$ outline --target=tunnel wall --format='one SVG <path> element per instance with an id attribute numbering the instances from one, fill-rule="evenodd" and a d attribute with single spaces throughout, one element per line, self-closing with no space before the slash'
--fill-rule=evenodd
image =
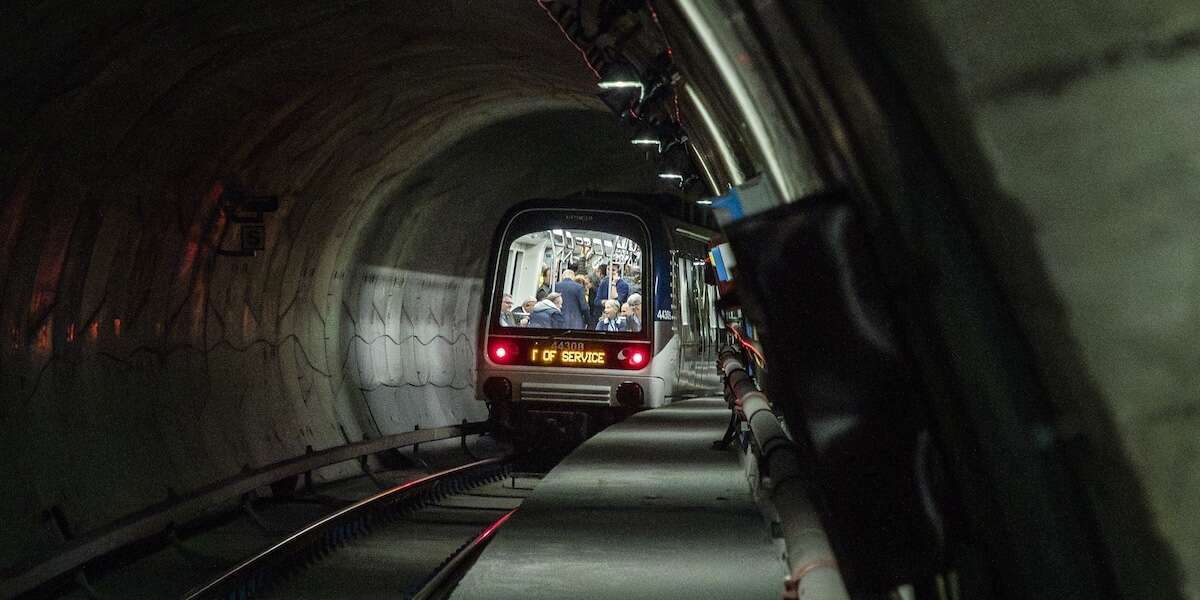
<path id="1" fill-rule="evenodd" d="M 124 516 L 250 468 L 361 439 L 484 416 L 473 395 L 474 349 L 484 259 L 496 219 L 509 205 L 524 198 L 595 189 L 650 189 L 655 172 L 594 97 L 594 82 L 575 51 L 535 2 L 475 3 L 366 2 L 340 8 L 317 2 L 278 6 L 211 3 L 155 12 L 131 1 L 89 14 L 69 3 L 14 3 L 0 33 L 12 62 L 3 67 L 3 139 L 11 140 L 0 154 L 0 271 L 3 275 L 0 315 L 7 336 L 0 354 L 0 464 L 1 574 Z M 231 190 L 280 198 L 280 210 L 266 215 L 266 250 L 253 258 L 220 256 L 216 249 L 237 249 L 237 230 L 218 203 Z"/>
<path id="2" fill-rule="evenodd" d="M 1194 2 L 1160 1 L 1134 4 L 1111 2 L 1051 4 L 1020 2 L 986 6 L 968 2 L 913 2 L 913 12 L 887 9 L 877 13 L 884 47 L 905 82 L 947 165 L 1021 323 L 1054 407 L 1060 445 L 1070 448 L 1081 435 L 1091 441 L 1087 456 L 1075 457 L 1088 501 L 1099 511 L 1101 542 L 1116 573 L 1118 589 L 1129 597 L 1200 597 L 1200 495 L 1200 382 L 1195 367 L 1200 361 L 1200 210 L 1195 191 L 1200 188 L 1200 142 L 1195 125 L 1200 87 L 1200 10 Z"/>

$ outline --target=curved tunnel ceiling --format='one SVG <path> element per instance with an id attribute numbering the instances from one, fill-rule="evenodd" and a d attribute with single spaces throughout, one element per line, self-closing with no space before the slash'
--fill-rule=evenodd
<path id="1" fill-rule="evenodd" d="M 97 5 L 14 0 L 0 8 L 0 328 L 0 453 L 0 478 L 11 492 L 0 496 L 0 579 L 129 514 L 254 467 L 367 437 L 483 417 L 471 388 L 483 258 L 493 222 L 516 200 L 593 189 L 651 191 L 659 184 L 653 166 L 596 96 L 596 77 L 560 28 L 534 0 L 368 1 L 337 7 L 315 0 L 251 6 L 227 0 L 175 8 L 118 0 Z M 964 199 L 1044 367 L 1051 395 L 1079 408 L 1080 424 L 1111 448 L 1096 458 L 1099 499 L 1117 525 L 1105 530 L 1124 585 L 1172 586 L 1183 571 L 1193 594 L 1200 557 L 1192 489 L 1196 444 L 1194 311 L 1194 215 L 1195 138 L 1190 129 L 1197 42 L 1195 3 L 1166 0 L 1134 9 L 1107 2 L 1065 9 L 1021 2 L 995 12 L 964 2 L 863 3 L 851 12 L 887 53 L 948 170 L 963 185 Z M 218 254 L 239 247 L 238 228 L 219 207 L 221 197 L 234 191 L 280 198 L 280 209 L 266 217 L 266 251 L 250 259 Z M 736 122 L 717 81 L 681 69 L 686 89 L 718 93 L 684 98 L 684 106 L 703 98 L 721 122 Z M 1136 467 L 1155 512 L 1152 528 L 1125 501 L 1135 490 L 1117 476 L 1126 460 Z M 757 161 L 734 125 L 724 180 L 739 181 Z M 863 159 L 882 172 L 890 170 L 891 139 Z M 866 111 L 855 126 L 871 130 L 878 115 Z M 929 19 L 932 33 L 911 25 Z"/>
<path id="2" fill-rule="evenodd" d="M 212 2 L 177 12 L 144 10 L 139 2 L 86 14 L 69 3 L 43 4 L 5 21 L 3 38 L 17 60 L 4 67 L 3 134 L 0 272 L 4 273 L 1 319 L 11 341 L 0 351 L 6 400 L 0 418 L 0 450 L 23 461 L 4 461 L 0 478 L 29 493 L 7 498 L 0 515 L 14 532 L 0 550 L 2 570 L 127 514 L 248 468 L 363 438 L 484 416 L 471 390 L 481 274 L 492 227 L 506 208 L 520 199 L 594 189 L 649 191 L 657 184 L 653 167 L 595 96 L 595 80 L 576 50 L 535 2 L 361 3 L 338 9 L 315 2 L 249 8 L 238 2 Z M 219 208 L 223 191 L 280 197 L 280 209 L 266 217 L 266 251 L 251 259 L 217 255 L 238 246 L 236 228 Z"/>

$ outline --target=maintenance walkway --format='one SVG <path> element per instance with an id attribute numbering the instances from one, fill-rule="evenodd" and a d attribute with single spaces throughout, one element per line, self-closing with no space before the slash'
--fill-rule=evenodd
<path id="1" fill-rule="evenodd" d="M 786 572 L 782 544 L 770 536 L 770 528 L 754 500 L 737 447 L 716 451 L 711 445 L 723 435 L 731 413 L 722 399 L 698 398 L 637 414 L 588 440 L 549 473 L 502 528 L 455 591 L 453 598 L 466 600 L 595 598 L 636 599 L 778 599 Z"/>

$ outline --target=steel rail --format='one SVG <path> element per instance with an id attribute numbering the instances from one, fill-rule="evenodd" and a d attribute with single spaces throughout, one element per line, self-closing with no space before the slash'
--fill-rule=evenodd
<path id="1" fill-rule="evenodd" d="M 469 560 L 479 554 L 501 526 L 518 510 L 512 509 L 483 530 L 441 567 L 425 585 L 413 596 L 413 600 L 432 600 L 445 596 L 446 588 L 453 578 L 457 578 L 461 573 Z"/>
<path id="2" fill-rule="evenodd" d="M 381 437 L 314 452 L 242 473 L 201 488 L 188 494 L 134 514 L 66 545 L 60 552 L 24 568 L 0 582 L 0 597 L 6 598 L 19 596 L 83 567 L 90 561 L 137 542 L 152 538 L 203 515 L 222 502 L 241 497 L 256 489 L 287 478 L 307 473 L 323 467 L 391 449 L 479 434 L 488 430 L 488 422 L 470 422 L 462 424 L 419 430 Z"/>
<path id="3" fill-rule="evenodd" d="M 429 475 L 397 486 L 352 504 L 318 520 L 229 569 L 206 584 L 194 589 L 184 596 L 184 600 L 197 600 L 210 597 L 241 585 L 245 579 L 259 576 L 264 569 L 293 567 L 285 562 L 319 544 L 340 544 L 351 537 L 351 532 L 364 525 L 362 518 L 367 511 L 407 499 L 414 495 L 426 492 L 441 482 L 491 466 L 499 466 L 511 460 L 511 455 L 485 459 Z"/>
<path id="4" fill-rule="evenodd" d="M 808 498 L 807 484 L 802 472 L 803 457 L 795 443 L 789 438 L 771 408 L 766 394 L 757 388 L 737 352 L 726 350 L 719 355 L 718 365 L 726 383 L 725 388 L 731 408 L 740 412 L 748 423 L 760 474 L 759 487 L 765 491 L 780 520 L 791 574 L 785 582 L 785 598 L 803 598 L 813 600 L 850 600 L 818 513 Z"/>

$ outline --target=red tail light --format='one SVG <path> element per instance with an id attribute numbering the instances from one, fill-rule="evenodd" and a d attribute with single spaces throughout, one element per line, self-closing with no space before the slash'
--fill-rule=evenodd
<path id="1" fill-rule="evenodd" d="M 508 364 L 513 362 L 517 356 L 517 348 L 515 344 L 506 340 L 492 340 L 489 346 L 489 356 L 493 362 L 500 364 Z"/>
<path id="2" fill-rule="evenodd" d="M 640 369 L 645 367 L 649 361 L 649 352 L 647 348 L 639 347 L 628 347 L 621 350 L 616 357 L 620 360 L 623 367 L 629 369 Z"/>

